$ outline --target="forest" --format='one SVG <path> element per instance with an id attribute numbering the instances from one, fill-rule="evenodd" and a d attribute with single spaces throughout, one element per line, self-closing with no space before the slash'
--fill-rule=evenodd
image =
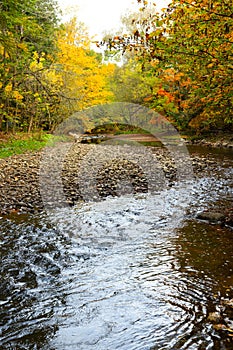
<path id="1" fill-rule="evenodd" d="M 233 54 L 233 12 L 231 0 L 172 0 L 169 5 L 160 12 L 156 11 L 156 5 L 140 0 L 136 1 L 141 5 L 138 13 L 127 13 L 122 19 L 124 31 L 106 37 L 95 44 L 101 49 L 101 53 L 93 49 L 93 43 L 84 24 L 79 22 L 78 18 L 73 18 L 67 23 L 61 23 L 61 16 L 56 0 L 1 0 L 0 6 L 0 130 L 8 134 L 21 131 L 30 133 L 39 130 L 51 132 L 64 120 L 73 113 L 95 105 L 116 102 L 127 102 L 141 104 L 165 116 L 180 132 L 199 135 L 220 132 L 231 132 L 233 128 L 232 90 Z M 116 61 L 120 58 L 121 64 Z"/>

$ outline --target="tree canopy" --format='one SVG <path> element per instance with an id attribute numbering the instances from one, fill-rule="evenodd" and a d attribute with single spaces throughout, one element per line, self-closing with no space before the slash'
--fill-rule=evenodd
<path id="1" fill-rule="evenodd" d="M 100 56 L 91 49 L 89 35 L 84 25 L 80 23 L 74 18 L 64 25 L 58 22 L 59 13 L 56 1 L 52 0 L 32 0 L 28 1 L 22 0 L 5 0 L 0 2 L 0 74 L 1 78 L 0 87 L 0 129 L 5 131 L 24 130 L 31 131 L 35 129 L 43 129 L 52 130 L 64 119 L 74 112 L 94 104 L 104 103 L 113 96 L 109 89 L 107 79 L 112 73 L 114 69 L 113 65 L 103 64 Z"/>
<path id="2" fill-rule="evenodd" d="M 52 0 L 45 0 L 41 1 L 35 0 L 25 1 L 13 0 L 4 0 L 0 2 L 0 74 L 1 78 L 0 87 L 0 128 L 5 130 L 14 129 L 20 127 L 32 128 L 34 120 L 42 110 L 44 115 L 48 105 L 42 106 L 42 99 L 48 99 L 50 104 L 54 97 L 50 93 L 46 83 L 41 80 L 43 70 L 51 64 L 56 46 L 55 39 L 58 26 L 57 9 L 56 2 Z M 37 70 L 41 72 L 37 75 Z"/>
<path id="3" fill-rule="evenodd" d="M 231 1 L 227 0 L 222 1 L 214 0 L 173 0 L 163 12 L 159 13 L 154 9 L 149 8 L 147 1 L 137 0 L 142 4 L 141 15 L 130 16 L 131 20 L 131 32 L 114 38 L 106 44 L 110 50 L 122 50 L 122 52 L 132 52 L 141 64 L 142 72 L 146 71 L 160 79 L 160 85 L 152 89 L 151 94 L 145 94 L 146 104 L 153 108 L 158 108 L 158 98 L 165 97 L 164 113 L 173 120 L 179 128 L 184 129 L 192 128 L 200 132 L 211 129 L 217 129 L 232 128 L 233 124 L 232 110 L 233 34 L 233 11 Z M 170 108 L 167 107 L 171 101 Z"/>

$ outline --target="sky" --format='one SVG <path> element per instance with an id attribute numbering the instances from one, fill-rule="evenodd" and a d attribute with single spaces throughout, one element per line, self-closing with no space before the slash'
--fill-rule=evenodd
<path id="1" fill-rule="evenodd" d="M 87 26 L 89 30 L 91 36 L 97 35 L 96 38 L 101 39 L 103 32 L 113 32 L 113 30 L 120 27 L 120 17 L 128 12 L 128 10 L 135 10 L 139 8 L 137 4 L 137 0 L 57 0 L 63 12 L 67 12 L 67 9 L 70 14 L 62 18 L 68 18 L 72 16 L 77 16 L 78 21 L 84 22 Z M 156 3 L 158 10 L 164 7 L 166 7 L 169 2 L 168 0 L 155 0 L 151 2 Z"/>

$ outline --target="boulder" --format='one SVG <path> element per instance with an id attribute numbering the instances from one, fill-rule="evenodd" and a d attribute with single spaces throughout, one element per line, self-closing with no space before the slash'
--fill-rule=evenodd
<path id="1" fill-rule="evenodd" d="M 221 222 L 225 221 L 225 215 L 223 213 L 219 212 L 202 212 L 197 215 L 197 219 L 209 221 L 209 222 L 214 223 Z"/>

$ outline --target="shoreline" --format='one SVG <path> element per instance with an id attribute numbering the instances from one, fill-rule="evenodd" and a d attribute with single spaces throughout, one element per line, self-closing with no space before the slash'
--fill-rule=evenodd
<path id="1" fill-rule="evenodd" d="M 230 140 L 220 139 L 217 141 L 212 141 L 207 139 L 195 140 L 187 140 L 189 139 L 185 140 L 186 145 L 201 146 L 215 148 L 232 149 L 233 151 L 233 140 Z"/>
<path id="2" fill-rule="evenodd" d="M 96 176 L 96 183 L 92 184 L 93 188 L 89 187 L 89 191 L 87 194 L 91 200 L 96 200 L 95 195 L 98 191 L 99 198 L 104 198 L 108 196 L 117 196 L 129 193 L 148 193 L 148 184 L 146 176 L 137 164 L 145 164 L 151 167 L 151 158 L 146 159 L 146 152 L 136 155 L 138 163 L 132 162 L 126 159 L 122 156 L 122 150 L 126 149 L 127 155 L 131 146 L 114 146 L 113 153 L 109 155 L 110 148 L 106 151 L 102 146 L 90 144 L 72 143 L 72 146 L 64 161 L 60 176 L 62 183 L 65 198 L 61 201 L 59 196 L 54 195 L 57 190 L 57 184 L 53 183 L 54 169 L 54 163 L 56 160 L 56 155 L 47 161 L 47 174 L 49 190 L 46 194 L 47 208 L 51 205 L 52 207 L 72 206 L 83 200 L 83 194 L 87 186 L 86 179 L 90 176 Z M 0 160 L 0 216 L 5 216 L 11 214 L 36 213 L 45 210 L 45 206 L 41 194 L 40 182 L 42 174 L 40 168 L 43 156 L 43 150 L 35 152 L 30 152 L 5 158 Z M 162 173 L 167 182 L 169 187 L 173 186 L 176 180 L 176 168 L 173 161 L 168 152 L 165 148 L 151 147 L 138 147 L 144 151 L 147 149 L 151 151 L 161 166 Z M 202 157 L 194 153 L 190 158 L 195 176 L 195 178 L 206 172 L 213 172 L 217 164 L 214 160 L 210 160 L 207 156 Z M 106 158 L 104 163 L 95 157 L 94 149 L 101 150 Z M 228 218 L 222 216 L 220 222 L 221 224 L 227 221 L 232 224 L 232 212 Z M 230 208 L 221 208 L 221 212 L 227 212 Z M 84 171 L 80 182 L 80 168 Z M 111 157 L 119 160 L 110 161 Z M 150 180 L 156 182 L 158 178 Z M 93 153 L 92 160 L 89 155 Z M 214 219 L 213 223 L 219 221 Z M 52 198 L 50 204 L 50 194 Z M 218 212 L 218 208 L 213 212 Z M 130 179 L 131 183 L 126 182 Z M 117 158 L 117 149 L 119 153 Z"/>

